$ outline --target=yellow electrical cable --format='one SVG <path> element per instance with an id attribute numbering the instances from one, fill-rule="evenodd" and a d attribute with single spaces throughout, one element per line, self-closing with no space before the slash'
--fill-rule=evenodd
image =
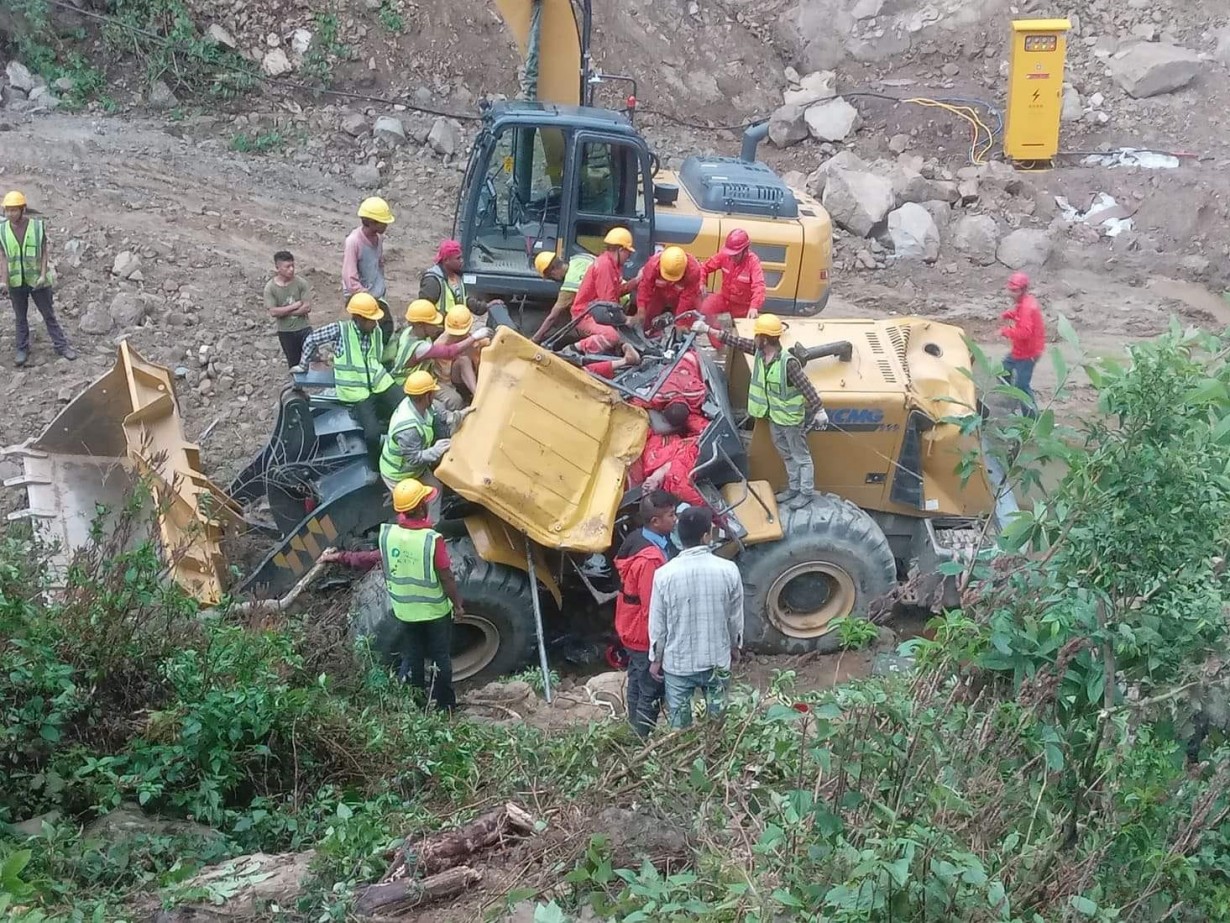
<path id="1" fill-rule="evenodd" d="M 972 136 L 969 154 L 969 158 L 974 165 L 979 166 L 986 164 L 986 156 L 994 146 L 994 133 L 981 119 L 976 109 L 966 106 L 958 106 L 923 97 L 917 97 L 902 100 L 902 102 L 933 108 L 940 108 L 966 121 L 971 126 Z M 985 143 L 981 140 L 984 133 L 986 137 Z"/>

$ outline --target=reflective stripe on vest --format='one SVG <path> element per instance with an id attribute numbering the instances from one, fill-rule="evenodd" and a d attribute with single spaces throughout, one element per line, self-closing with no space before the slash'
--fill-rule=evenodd
<path id="1" fill-rule="evenodd" d="M 430 408 L 424 421 L 408 397 L 398 407 L 391 418 L 390 427 L 381 454 L 379 467 L 381 475 L 395 481 L 410 477 L 418 477 L 429 470 L 427 465 L 408 466 L 395 437 L 408 429 L 418 430 L 424 448 L 430 447 L 435 441 L 434 423 L 435 417 Z"/>
<path id="2" fill-rule="evenodd" d="M 785 426 L 799 425 L 805 420 L 806 404 L 802 393 L 789 384 L 786 372 L 788 357 L 780 353 L 778 360 L 767 366 L 759 352 L 755 356 L 748 394 L 747 407 L 749 415 L 755 418 L 768 417 L 772 422 Z"/>
<path id="3" fill-rule="evenodd" d="M 432 529 L 413 530 L 385 523 L 381 526 L 379 542 L 387 588 L 394 616 L 403 622 L 416 622 L 432 620 L 449 615 L 452 611 L 452 602 L 447 596 L 434 566 L 434 553 L 439 534 Z"/>
<path id="4" fill-rule="evenodd" d="M 3 220 L 3 249 L 6 255 L 7 265 L 7 284 L 9 288 L 17 288 L 25 286 L 33 287 L 40 275 L 42 251 L 45 232 L 42 220 L 31 218 L 27 224 L 22 241 L 18 241 L 11 224 L 8 220 Z"/>
<path id="5" fill-rule="evenodd" d="M 341 325 L 341 352 L 335 359 L 333 368 L 337 400 L 346 403 L 359 403 L 373 394 L 382 392 L 393 386 L 393 380 L 384 367 L 381 361 L 383 350 L 383 333 L 377 326 L 368 337 L 368 346 L 366 352 L 362 348 L 358 326 L 352 321 L 343 321 Z"/>
<path id="6" fill-rule="evenodd" d="M 585 274 L 595 261 L 595 256 L 583 252 L 572 257 L 568 264 L 566 274 L 561 286 L 561 291 L 574 293 L 578 292 Z"/>
<path id="7" fill-rule="evenodd" d="M 409 374 L 415 371 L 425 370 L 430 371 L 432 366 L 432 360 L 412 362 L 412 357 L 416 348 L 421 344 L 430 342 L 429 338 L 419 337 L 414 334 L 411 327 L 406 327 L 401 332 L 397 340 L 397 349 L 392 365 L 392 375 L 397 385 L 402 386 Z"/>
<path id="8" fill-rule="evenodd" d="M 455 291 L 450 285 L 443 269 L 438 264 L 432 266 L 426 273 L 439 279 L 442 294 L 440 300 L 437 304 L 437 309 L 443 314 L 447 314 L 448 310 L 457 305 L 466 305 L 467 297 L 464 282 L 460 277 Z"/>

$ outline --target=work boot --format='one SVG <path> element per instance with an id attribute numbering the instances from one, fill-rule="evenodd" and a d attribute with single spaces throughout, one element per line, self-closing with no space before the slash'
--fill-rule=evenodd
<path id="1" fill-rule="evenodd" d="M 780 491 L 775 494 L 775 498 L 779 505 L 787 502 L 798 496 L 798 491 L 790 488 Z"/>
<path id="2" fill-rule="evenodd" d="M 58 353 L 61 357 L 69 361 L 73 361 L 77 358 L 77 354 L 71 346 L 66 346 L 63 350 L 59 350 Z"/>
<path id="3" fill-rule="evenodd" d="M 19 349 L 16 353 L 15 365 L 19 368 L 23 367 L 27 364 L 29 355 L 28 350 L 24 349 Z"/>
<path id="4" fill-rule="evenodd" d="M 787 506 L 791 509 L 797 510 L 807 507 L 813 502 L 815 495 L 812 493 L 800 493 L 788 502 Z"/>

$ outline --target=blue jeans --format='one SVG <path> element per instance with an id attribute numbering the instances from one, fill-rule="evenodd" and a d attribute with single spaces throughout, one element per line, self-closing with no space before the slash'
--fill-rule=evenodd
<path id="1" fill-rule="evenodd" d="M 676 674 L 664 673 L 666 705 L 672 728 L 683 728 L 692 725 L 692 702 L 695 691 L 699 690 L 704 693 L 706 704 L 706 715 L 717 719 L 724 712 L 730 679 L 730 670 L 716 667 L 704 671 L 688 674 Z"/>
<path id="2" fill-rule="evenodd" d="M 1014 359 L 1006 356 L 1003 361 L 1003 379 L 1011 386 L 1028 395 L 1029 401 L 1023 404 L 1021 412 L 1027 417 L 1036 417 L 1037 413 L 1035 397 L 1032 388 L 1032 378 L 1037 361 L 1036 359 Z"/>
<path id="3" fill-rule="evenodd" d="M 627 706 L 629 722 L 639 736 L 643 738 L 649 736 L 658 719 L 663 695 L 663 684 L 649 673 L 648 652 L 628 650 L 629 660 L 627 671 Z"/>

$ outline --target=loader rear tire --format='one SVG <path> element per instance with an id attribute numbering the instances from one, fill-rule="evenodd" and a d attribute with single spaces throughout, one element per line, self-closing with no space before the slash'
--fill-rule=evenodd
<path id="1" fill-rule="evenodd" d="M 473 680 L 484 682 L 521 670 L 531 662 L 535 648 L 535 627 L 530 586 L 525 573 L 510 567 L 483 561 L 467 539 L 447 543 L 466 613 L 453 627 L 453 663 L 454 681 Z M 353 603 L 355 634 L 369 637 L 372 648 L 389 661 L 395 660 L 399 626 L 390 609 L 383 575 L 378 569 L 366 575 L 355 587 Z M 550 597 L 543 597 L 544 604 L 551 604 Z"/>
<path id="2" fill-rule="evenodd" d="M 769 654 L 828 653 L 838 650 L 839 640 L 831 625 L 840 617 L 865 615 L 871 602 L 896 585 L 896 563 L 887 539 L 875 520 L 857 506 L 839 498 L 822 494 L 808 507 L 783 512 L 784 537 L 779 541 L 753 546 L 737 559 L 745 589 L 745 646 L 753 652 Z"/>

